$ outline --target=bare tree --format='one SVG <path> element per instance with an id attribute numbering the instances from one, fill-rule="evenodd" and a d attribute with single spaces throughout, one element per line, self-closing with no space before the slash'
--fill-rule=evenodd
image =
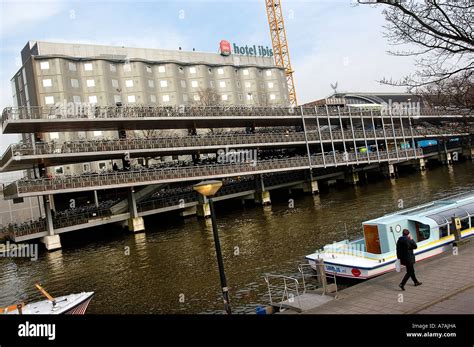
<path id="1" fill-rule="evenodd" d="M 219 105 L 220 97 L 220 96 L 214 88 L 205 88 L 207 89 L 199 90 L 198 92 L 199 100 L 195 101 L 194 104 L 200 106 L 215 106 Z"/>
<path id="2" fill-rule="evenodd" d="M 383 10 L 387 23 L 385 27 L 385 37 L 395 46 L 411 45 L 415 49 L 391 51 L 388 53 L 398 56 L 415 56 L 415 63 L 418 68 L 416 72 L 407 76 L 398 81 L 383 79 L 381 83 L 398 86 L 405 86 L 411 91 L 416 88 L 433 85 L 435 86 L 447 80 L 452 80 L 447 84 L 455 84 L 461 80 L 472 82 L 474 65 L 474 48 L 472 0 L 357 0 L 361 3 L 376 3 L 387 7 Z"/>

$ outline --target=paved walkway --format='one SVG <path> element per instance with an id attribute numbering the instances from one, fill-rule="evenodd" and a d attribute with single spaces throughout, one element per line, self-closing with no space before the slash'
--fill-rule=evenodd
<path id="1" fill-rule="evenodd" d="M 448 253 L 423 261 L 415 266 L 417 277 L 423 284 L 418 287 L 414 287 L 410 279 L 405 287 L 406 291 L 401 291 L 398 286 L 405 272 L 405 268 L 400 273 L 392 272 L 350 287 L 339 292 L 337 299 L 321 306 L 304 312 L 303 314 L 383 314 L 444 313 L 474 314 L 474 239 L 459 247 L 458 255 Z"/>

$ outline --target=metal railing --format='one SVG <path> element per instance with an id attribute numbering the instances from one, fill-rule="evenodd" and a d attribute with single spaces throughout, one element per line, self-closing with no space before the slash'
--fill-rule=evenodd
<path id="1" fill-rule="evenodd" d="M 306 116 L 314 116 L 345 117 L 354 114 L 358 116 L 371 117 L 372 115 L 381 116 L 381 110 L 349 107 L 333 108 L 315 107 L 255 106 L 170 106 L 127 105 L 123 106 L 98 106 L 90 103 L 90 105 L 60 106 L 53 106 L 5 108 L 2 113 L 2 123 L 9 120 L 44 119 L 48 120 L 59 119 L 81 119 L 142 118 L 154 118 L 185 117 L 197 118 L 204 117 L 248 117 L 252 118 L 265 117 L 301 117 L 302 113 Z M 400 115 L 402 117 L 425 116 L 473 115 L 471 110 L 449 110 L 421 108 L 416 115 Z"/>
<path id="2" fill-rule="evenodd" d="M 203 177 L 217 177 L 268 172 L 280 170 L 300 168 L 304 169 L 309 167 L 308 157 L 303 156 L 280 159 L 260 160 L 250 163 L 242 163 L 220 164 L 180 167 L 172 167 L 152 169 L 141 168 L 136 170 L 118 172 L 87 174 L 67 176 L 60 176 L 37 179 L 21 179 L 5 187 L 4 196 L 13 196 L 16 192 L 23 194 L 50 191 L 87 188 L 103 186 L 112 186 L 137 183 L 146 184 L 150 182 L 177 180 L 188 180 Z M 423 153 L 421 149 L 408 149 L 397 151 L 383 151 L 367 153 L 335 153 L 323 155 L 311 155 L 311 166 L 329 166 L 346 165 L 371 161 L 377 162 L 407 160 L 412 158 L 421 157 Z"/>
<path id="3" fill-rule="evenodd" d="M 21 156 L 32 155 L 109 152 L 116 151 L 121 152 L 160 149 L 203 147 L 212 146 L 230 147 L 240 145 L 284 143 L 298 142 L 305 143 L 305 137 L 303 132 L 288 132 L 284 133 L 267 133 L 247 134 L 237 133 L 201 136 L 164 137 L 88 140 L 67 141 L 63 143 L 52 142 L 20 143 L 10 145 L 0 161 L 0 166 L 6 163 L 13 157 L 21 160 Z M 395 137 L 393 131 L 387 129 L 384 134 L 383 130 L 377 129 L 374 136 L 374 130 L 366 130 L 365 135 L 363 130 L 354 130 L 354 137 L 351 131 L 346 130 L 342 132 L 338 130 L 332 131 L 332 135 L 328 132 L 321 132 L 321 137 L 317 131 L 307 131 L 308 141 L 342 140 L 349 141 L 355 139 L 372 139 L 376 136 L 379 139 L 398 137 L 405 138 L 409 141 L 411 136 L 403 136 L 409 133 L 409 128 L 395 129 Z M 445 128 L 439 129 L 435 127 L 427 129 L 413 129 L 413 136 L 417 137 L 422 136 L 452 135 L 459 136 L 469 134 L 469 129 L 464 127 L 454 128 Z"/>

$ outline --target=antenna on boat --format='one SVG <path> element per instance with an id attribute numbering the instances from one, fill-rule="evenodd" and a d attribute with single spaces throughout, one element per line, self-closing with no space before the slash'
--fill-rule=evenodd
<path id="1" fill-rule="evenodd" d="M 53 303 L 53 306 L 57 305 L 56 304 L 56 300 L 39 284 L 41 283 L 35 283 L 36 288 L 49 300 Z"/>
<path id="2" fill-rule="evenodd" d="M 346 222 L 345 224 L 344 222 L 344 226 L 346 239 L 348 239 L 347 226 Z"/>

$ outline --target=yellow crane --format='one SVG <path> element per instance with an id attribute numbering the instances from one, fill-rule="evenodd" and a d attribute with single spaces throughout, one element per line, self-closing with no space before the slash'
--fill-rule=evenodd
<path id="1" fill-rule="evenodd" d="M 297 106 L 297 99 L 293 74 L 294 72 L 291 66 L 290 54 L 287 40 L 282 8 L 280 0 L 266 0 L 266 8 L 270 30 L 275 62 L 276 66 L 284 67 L 287 80 L 290 102 L 291 106 Z"/>

